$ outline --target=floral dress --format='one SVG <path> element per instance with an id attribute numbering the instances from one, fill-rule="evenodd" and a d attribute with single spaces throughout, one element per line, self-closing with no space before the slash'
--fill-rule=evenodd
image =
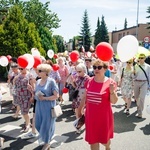
<path id="1" fill-rule="evenodd" d="M 124 69 L 121 83 L 121 93 L 123 96 L 123 97 L 127 98 L 131 98 L 133 94 L 133 70 L 130 70 Z"/>
<path id="2" fill-rule="evenodd" d="M 16 79 L 15 81 L 15 85 L 16 93 L 17 103 L 20 107 L 21 108 L 21 112 L 23 115 L 28 113 L 30 108 L 31 103 L 30 100 L 31 96 L 32 96 L 31 92 L 27 89 L 27 87 L 29 83 L 30 79 L 32 79 L 32 75 L 31 74 L 27 74 L 24 76 L 23 76 L 20 74 L 19 74 Z"/>
<path id="3" fill-rule="evenodd" d="M 76 99 L 73 99 L 72 106 L 74 109 L 79 107 L 81 100 L 82 100 L 86 89 L 85 88 L 85 84 L 89 78 L 89 77 L 90 76 L 86 75 L 83 77 L 77 76 L 76 81 L 76 85 L 77 85 L 75 90 L 77 90 L 78 88 L 79 92 L 78 95 Z"/>

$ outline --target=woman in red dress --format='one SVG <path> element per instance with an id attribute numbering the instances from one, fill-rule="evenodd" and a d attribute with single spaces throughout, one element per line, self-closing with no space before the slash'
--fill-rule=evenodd
<path id="1" fill-rule="evenodd" d="M 91 149 L 92 150 L 99 150 L 100 146 L 99 142 L 105 146 L 106 150 L 110 150 L 110 139 L 113 138 L 114 126 L 113 114 L 112 112 L 111 103 L 115 104 L 116 103 L 118 99 L 117 95 L 115 91 L 116 89 L 116 85 L 115 81 L 110 78 L 106 77 L 104 74 L 108 67 L 107 63 L 104 62 L 98 59 L 93 62 L 93 68 L 95 76 L 88 80 L 88 81 L 85 86 L 86 86 L 86 94 L 85 92 L 86 100 L 85 123 L 86 130 L 85 139 L 90 145 Z"/>

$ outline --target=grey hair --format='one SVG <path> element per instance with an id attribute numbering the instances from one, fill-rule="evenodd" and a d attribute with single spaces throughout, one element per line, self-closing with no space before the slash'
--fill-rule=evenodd
<path id="1" fill-rule="evenodd" d="M 76 67 L 76 69 L 82 69 L 84 72 L 85 73 L 87 74 L 87 69 L 85 64 L 83 63 L 79 63 Z"/>

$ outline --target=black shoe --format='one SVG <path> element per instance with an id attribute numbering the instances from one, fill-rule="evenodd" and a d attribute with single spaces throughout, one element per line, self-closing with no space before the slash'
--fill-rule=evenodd
<path id="1" fill-rule="evenodd" d="M 126 113 L 127 116 L 130 115 L 129 108 L 128 110 L 127 108 Z"/>
<path id="2" fill-rule="evenodd" d="M 124 109 L 127 109 L 127 103 L 125 103 L 125 104 L 124 107 L 125 105 Z"/>

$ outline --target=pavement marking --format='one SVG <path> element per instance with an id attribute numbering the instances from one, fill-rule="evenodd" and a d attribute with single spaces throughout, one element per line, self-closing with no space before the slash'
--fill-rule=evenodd
<path id="1" fill-rule="evenodd" d="M 13 138 L 17 138 L 15 139 L 20 138 L 22 137 L 26 134 L 28 133 L 21 133 L 22 127 L 11 125 L 7 125 L 0 128 L 0 134 L 6 136 L 12 137 Z M 50 141 L 51 148 L 55 148 L 60 146 L 65 143 L 65 141 L 70 137 L 61 135 L 55 134 L 54 135 L 51 142 Z M 33 143 L 39 145 L 39 143 L 37 137 L 35 138 L 28 139 L 28 141 L 32 143 L 33 145 Z M 31 130 L 30 128 L 29 133 Z M 21 139 L 24 140 L 26 139 Z"/>

